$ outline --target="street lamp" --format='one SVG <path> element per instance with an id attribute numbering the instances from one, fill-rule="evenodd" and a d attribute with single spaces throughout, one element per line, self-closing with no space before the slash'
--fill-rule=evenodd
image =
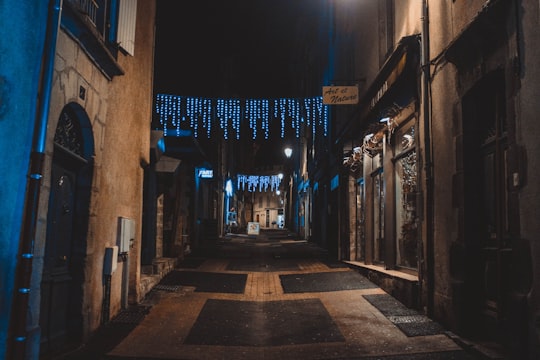
<path id="1" fill-rule="evenodd" d="M 290 158 L 292 154 L 293 151 L 291 147 L 286 147 L 284 150 L 285 156 L 288 158 Z"/>
<path id="2" fill-rule="evenodd" d="M 286 146 L 284 149 L 284 153 L 287 159 L 285 166 L 288 181 L 284 196 L 285 203 L 284 204 L 284 215 L 283 213 L 284 221 L 284 225 L 290 228 L 291 224 L 290 220 L 293 218 L 291 217 L 292 211 L 292 173 L 291 175 L 292 170 L 291 165 L 289 161 L 292 155 L 293 151 L 292 147 Z"/>

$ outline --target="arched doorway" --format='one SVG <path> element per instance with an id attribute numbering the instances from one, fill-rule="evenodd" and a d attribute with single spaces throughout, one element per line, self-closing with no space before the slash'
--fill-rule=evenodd
<path id="1" fill-rule="evenodd" d="M 84 270 L 86 255 L 86 240 L 92 172 L 92 160 L 94 145 L 90 123 L 84 109 L 77 104 L 72 103 L 65 106 L 61 114 L 55 131 L 47 221 L 46 241 L 41 286 L 40 321 L 41 333 L 41 353 L 55 353 L 80 342 L 82 335 L 82 314 Z"/>

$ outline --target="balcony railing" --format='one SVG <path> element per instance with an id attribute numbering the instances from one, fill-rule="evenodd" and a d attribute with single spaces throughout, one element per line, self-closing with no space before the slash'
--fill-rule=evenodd
<path id="1" fill-rule="evenodd" d="M 96 1 L 92 0 L 66 0 L 82 14 L 86 16 L 91 23 L 96 27 L 97 11 L 99 7 Z"/>

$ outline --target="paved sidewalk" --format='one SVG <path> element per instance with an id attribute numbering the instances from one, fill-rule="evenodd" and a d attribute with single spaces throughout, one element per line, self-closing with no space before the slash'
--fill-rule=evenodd
<path id="1" fill-rule="evenodd" d="M 421 314 L 404 306 L 356 271 L 343 264 L 325 261 L 325 252 L 303 241 L 264 237 L 229 236 L 204 253 L 192 254 L 154 288 L 143 303 L 114 319 L 86 347 L 62 359 L 135 359 L 144 360 L 167 359 L 301 360 L 306 359 L 441 359 L 468 360 L 491 358 L 466 345 L 439 325 Z"/>

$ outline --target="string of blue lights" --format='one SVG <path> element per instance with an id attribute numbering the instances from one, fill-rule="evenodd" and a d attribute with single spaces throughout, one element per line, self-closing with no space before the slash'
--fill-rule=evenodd
<path id="1" fill-rule="evenodd" d="M 260 192 L 266 192 L 269 188 L 272 192 L 278 190 L 282 180 L 284 174 L 270 175 L 249 175 L 237 174 L 237 188 L 243 190 L 247 189 L 250 192 L 254 192 L 258 190 Z"/>
<path id="2" fill-rule="evenodd" d="M 262 133 L 265 139 L 269 139 L 272 120 L 280 120 L 280 137 L 284 138 L 288 126 L 294 131 L 295 137 L 299 138 L 304 127 L 310 129 L 314 136 L 320 134 L 327 137 L 328 131 L 328 110 L 327 105 L 323 105 L 322 97 L 305 98 L 301 99 L 291 98 L 267 99 L 220 99 L 193 97 L 163 94 L 157 94 L 155 105 L 155 111 L 163 128 L 164 136 L 179 136 L 184 133 L 186 129 L 191 129 L 194 137 L 199 137 L 203 132 L 209 139 L 219 131 L 226 140 L 232 136 L 240 140 L 242 125 L 248 122 L 252 139 L 256 139 Z"/>

